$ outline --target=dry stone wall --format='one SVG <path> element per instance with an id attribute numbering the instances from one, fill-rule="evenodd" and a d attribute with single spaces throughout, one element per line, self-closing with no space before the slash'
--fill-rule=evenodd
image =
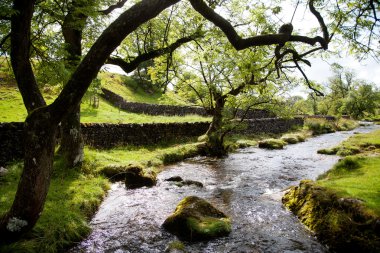
<path id="1" fill-rule="evenodd" d="M 182 116 L 192 114 L 203 116 L 210 116 L 203 107 L 187 106 L 183 106 L 163 105 L 142 103 L 132 102 L 127 102 L 124 98 L 117 94 L 107 89 L 102 88 L 102 92 L 101 96 L 115 106 L 123 110 L 134 113 L 142 113 L 150 115 L 157 115 L 178 116 Z M 268 118 L 275 117 L 275 115 L 267 110 L 262 110 L 257 109 L 248 111 L 240 110 L 237 111 L 237 117 L 239 118 L 243 116 L 248 119 Z"/>
<path id="2" fill-rule="evenodd" d="M 98 148 L 111 148 L 116 146 L 129 145 L 142 145 L 158 143 L 164 141 L 179 140 L 183 138 L 203 135 L 207 130 L 209 126 L 209 122 L 199 122 L 197 123 L 161 123 L 139 124 L 111 124 L 89 123 L 82 124 L 82 131 L 84 139 L 86 145 L 92 146 Z M 5 163 L 14 160 L 23 158 L 23 129 L 24 123 L 0 123 L 0 166 L 4 166 Z M 279 133 L 288 131 L 295 126 L 303 126 L 303 118 L 289 119 L 270 118 L 268 119 L 263 119 L 247 120 L 247 128 L 241 132 L 249 134 L 258 133 Z"/>

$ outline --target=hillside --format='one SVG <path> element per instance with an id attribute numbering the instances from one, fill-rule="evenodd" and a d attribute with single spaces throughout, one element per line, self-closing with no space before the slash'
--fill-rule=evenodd
<path id="1" fill-rule="evenodd" d="M 99 97 L 99 104 L 98 108 L 94 108 L 90 103 L 90 93 L 82 99 L 81 114 L 81 122 L 88 123 L 92 122 L 105 123 L 147 123 L 154 122 L 158 123 L 173 122 L 191 122 L 208 121 L 211 119 L 195 115 L 190 115 L 182 117 L 178 116 L 154 116 L 132 113 L 121 111 L 103 99 Z M 122 96 L 128 101 L 156 104 L 174 104 L 185 105 L 184 102 L 175 97 L 173 94 L 163 95 L 157 92 L 145 91 L 130 77 L 120 75 L 107 72 L 101 72 L 98 76 L 100 80 L 101 86 L 106 88 Z M 27 113 L 15 81 L 8 72 L 6 66 L 6 62 L 2 61 L 0 67 L 0 122 L 17 122 L 24 121 Z M 52 102 L 58 93 L 60 89 L 59 87 L 46 87 L 41 89 L 43 90 L 43 95 L 48 103 Z"/>

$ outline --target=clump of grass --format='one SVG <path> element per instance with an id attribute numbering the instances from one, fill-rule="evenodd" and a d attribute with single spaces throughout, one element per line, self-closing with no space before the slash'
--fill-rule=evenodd
<path id="1" fill-rule="evenodd" d="M 286 142 L 282 140 L 278 139 L 274 139 L 273 138 L 269 139 L 266 139 L 258 142 L 258 146 L 261 148 L 272 149 L 282 149 L 286 144 Z"/>
<path id="2" fill-rule="evenodd" d="M 337 131 L 347 131 L 352 130 L 358 127 L 359 126 L 358 122 L 354 120 L 341 118 L 342 119 L 337 120 L 336 124 L 335 122 L 335 127 Z"/>
<path id="3" fill-rule="evenodd" d="M 331 148 L 321 149 L 316 152 L 319 154 L 334 155 L 338 153 L 336 152 L 338 152 L 340 148 L 338 147 L 333 147 Z"/>
<path id="4" fill-rule="evenodd" d="M 324 119 L 308 118 L 307 120 L 306 118 L 304 125 L 308 130 L 312 131 L 313 135 L 317 135 L 322 134 L 335 132 L 335 128 L 334 123 L 335 122 Z"/>
<path id="5" fill-rule="evenodd" d="M 285 141 L 288 144 L 295 144 L 299 142 L 302 142 L 306 140 L 306 134 L 302 133 L 294 133 L 290 134 L 286 134 L 281 137 L 281 140 Z"/>

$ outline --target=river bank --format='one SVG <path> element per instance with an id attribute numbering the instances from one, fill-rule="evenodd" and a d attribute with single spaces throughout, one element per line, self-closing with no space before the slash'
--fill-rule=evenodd
<path id="1" fill-rule="evenodd" d="M 291 188 L 285 195 L 282 200 L 285 206 L 295 214 L 310 230 L 314 232 L 320 241 L 328 245 L 333 252 L 380 252 L 380 202 L 379 195 L 380 187 L 378 183 L 380 179 L 380 130 L 376 130 L 370 133 L 354 135 L 339 145 L 329 149 L 335 152 L 320 152 L 324 153 L 337 153 L 344 157 L 331 169 L 323 174 L 314 182 L 310 180 L 301 181 L 300 185 Z"/>

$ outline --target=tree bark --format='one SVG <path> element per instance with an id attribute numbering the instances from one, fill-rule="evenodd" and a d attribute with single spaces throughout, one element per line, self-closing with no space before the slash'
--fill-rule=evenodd
<path id="1" fill-rule="evenodd" d="M 208 130 L 206 133 L 207 138 L 206 145 L 206 151 L 207 155 L 221 157 L 226 155 L 227 153 L 226 147 L 224 146 L 223 123 L 223 111 L 225 103 L 226 102 L 224 96 L 219 95 L 215 95 L 215 106 L 213 110 L 213 116 L 212 121 Z"/>
<path id="2" fill-rule="evenodd" d="M 82 34 L 87 18 L 87 16 L 80 12 L 80 9 L 85 7 L 86 2 L 78 1 L 73 1 L 65 18 L 62 27 L 62 31 L 65 42 L 65 47 L 67 54 L 65 58 L 65 68 L 73 72 L 80 62 L 80 60 L 82 53 Z M 73 112 L 68 115 L 61 122 L 61 139 L 59 151 L 68 167 L 73 167 L 79 164 L 81 164 L 84 158 L 84 143 L 80 123 L 80 105 L 78 105 Z"/>
<path id="3" fill-rule="evenodd" d="M 51 114 L 47 107 L 43 107 L 40 109 L 36 109 L 27 119 L 25 123 L 24 138 L 25 147 L 24 162 L 24 169 L 19 182 L 17 192 L 12 206 L 9 212 L 0 219 L 0 241 L 11 241 L 16 239 L 21 235 L 30 230 L 34 226 L 41 214 L 45 201 L 49 187 L 52 171 L 57 123 L 51 120 Z"/>
<path id="4" fill-rule="evenodd" d="M 62 156 L 65 162 L 65 165 L 69 168 L 75 167 L 83 162 L 84 156 L 84 142 L 81 129 L 80 120 L 80 104 L 74 111 L 61 121 L 61 136 L 59 152 Z"/>

